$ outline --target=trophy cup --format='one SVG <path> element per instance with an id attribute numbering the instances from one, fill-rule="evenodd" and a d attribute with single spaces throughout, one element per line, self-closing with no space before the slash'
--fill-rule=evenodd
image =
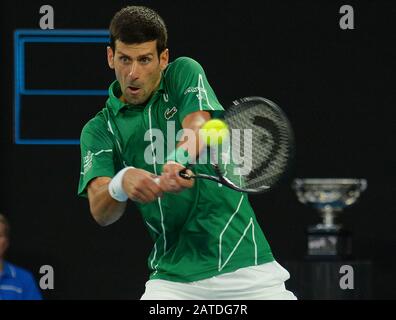
<path id="1" fill-rule="evenodd" d="M 343 228 L 341 224 L 335 224 L 335 217 L 341 213 L 345 207 L 349 206 L 356 202 L 360 195 L 367 187 L 367 181 L 364 179 L 340 179 L 336 178 L 322 179 L 314 179 L 295 179 L 292 186 L 296 193 L 299 201 L 312 207 L 318 211 L 322 218 L 322 222 L 316 225 L 312 225 L 307 228 L 307 258 L 330 258 L 334 259 L 347 258 L 351 257 L 352 251 L 351 233 Z"/>

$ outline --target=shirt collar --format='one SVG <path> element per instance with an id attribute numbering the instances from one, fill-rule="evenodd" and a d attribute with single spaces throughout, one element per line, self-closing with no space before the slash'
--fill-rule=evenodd
<path id="1" fill-rule="evenodd" d="M 115 115 L 117 115 L 120 110 L 125 107 L 129 105 L 128 104 L 120 100 L 120 98 L 122 94 L 120 85 L 118 81 L 116 80 L 110 85 L 109 90 L 109 97 L 107 101 L 107 106 L 112 110 Z"/>
<path id="2" fill-rule="evenodd" d="M 12 267 L 13 266 L 5 261 L 3 261 L 3 270 L 1 274 L 1 277 L 5 278 L 6 277 L 15 278 L 16 276 L 15 269 Z"/>
<path id="3" fill-rule="evenodd" d="M 119 83 L 116 79 L 110 86 L 108 91 L 109 93 L 109 97 L 107 101 L 107 106 L 113 111 L 114 115 L 117 115 L 122 108 L 131 106 L 134 107 L 132 105 L 127 103 L 120 100 L 121 94 L 122 96 L 121 88 Z M 164 92 L 165 90 L 164 75 L 162 72 L 160 83 L 158 89 L 154 92 L 153 96 L 154 95 L 158 92 Z M 145 105 L 140 105 L 143 106 Z"/>

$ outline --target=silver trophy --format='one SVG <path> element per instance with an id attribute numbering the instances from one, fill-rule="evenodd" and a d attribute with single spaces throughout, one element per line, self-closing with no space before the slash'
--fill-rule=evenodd
<path id="1" fill-rule="evenodd" d="M 308 236 L 307 251 L 309 257 L 317 256 L 338 257 L 349 257 L 352 253 L 350 232 L 346 230 L 339 224 L 335 224 L 335 217 L 341 213 L 345 207 L 349 206 L 355 203 L 361 194 L 367 187 L 367 181 L 364 179 L 350 179 L 336 178 L 318 179 L 310 178 L 308 179 L 295 179 L 292 186 L 296 193 L 299 201 L 312 207 L 318 211 L 322 218 L 322 223 L 313 226 L 309 226 L 307 232 Z"/>

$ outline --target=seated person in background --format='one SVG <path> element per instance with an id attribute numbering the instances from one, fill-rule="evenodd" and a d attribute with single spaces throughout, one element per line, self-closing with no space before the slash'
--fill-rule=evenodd
<path id="1" fill-rule="evenodd" d="M 9 224 L 4 215 L 0 214 L 0 300 L 42 300 L 41 294 L 31 273 L 4 260 L 5 253 L 9 245 L 9 233 L 10 229 Z"/>

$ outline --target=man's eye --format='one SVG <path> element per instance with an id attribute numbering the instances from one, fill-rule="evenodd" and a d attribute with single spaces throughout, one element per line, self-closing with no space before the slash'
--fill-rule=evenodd
<path id="1" fill-rule="evenodd" d="M 122 63 L 128 63 L 129 62 L 129 58 L 124 56 L 121 56 L 120 59 Z"/>
<path id="2" fill-rule="evenodd" d="M 144 64 L 146 64 L 150 62 L 151 60 L 152 59 L 148 57 L 144 57 L 140 59 L 140 62 Z"/>

